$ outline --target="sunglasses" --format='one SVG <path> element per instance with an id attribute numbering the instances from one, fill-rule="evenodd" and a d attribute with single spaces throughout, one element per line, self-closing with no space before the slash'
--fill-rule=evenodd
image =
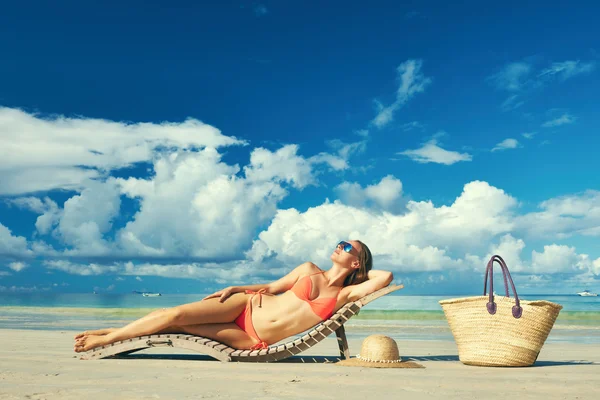
<path id="1" fill-rule="evenodd" d="M 353 247 L 350 243 L 344 241 L 340 241 L 337 245 L 336 247 L 341 247 L 345 252 L 349 253 L 352 251 Z"/>

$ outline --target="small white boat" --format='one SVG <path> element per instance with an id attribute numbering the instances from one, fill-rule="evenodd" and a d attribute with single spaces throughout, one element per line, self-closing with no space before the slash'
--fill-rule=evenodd
<path id="1" fill-rule="evenodd" d="M 142 293 L 142 296 L 147 297 L 156 297 L 161 296 L 161 293 L 153 293 L 146 292 Z"/>
<path id="2" fill-rule="evenodd" d="M 580 295 L 578 296 L 589 297 L 594 297 L 598 296 L 597 293 L 593 293 L 588 290 L 585 290 L 576 294 Z"/>

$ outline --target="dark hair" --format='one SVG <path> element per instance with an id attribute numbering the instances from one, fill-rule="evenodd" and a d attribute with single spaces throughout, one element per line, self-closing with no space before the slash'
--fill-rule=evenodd
<path id="1" fill-rule="evenodd" d="M 352 272 L 350 275 L 348 275 L 344 281 L 344 286 L 347 286 L 356 284 L 360 284 L 368 279 L 368 273 L 372 268 L 373 261 L 371 253 L 369 249 L 362 241 L 356 240 L 361 246 L 361 250 L 358 256 L 360 267 Z"/>

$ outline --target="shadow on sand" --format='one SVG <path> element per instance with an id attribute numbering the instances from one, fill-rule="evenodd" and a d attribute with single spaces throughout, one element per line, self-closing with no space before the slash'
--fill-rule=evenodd
<path id="1" fill-rule="evenodd" d="M 133 354 L 110 357 L 118 359 L 143 360 L 143 359 L 156 360 L 209 361 L 218 362 L 219 361 L 207 355 L 195 354 L 156 354 Z M 296 363 L 327 364 L 339 362 L 340 358 L 336 356 L 293 356 L 277 362 L 278 363 Z M 441 361 L 461 363 L 457 355 L 431 355 L 429 356 L 402 356 L 403 360 L 419 362 L 436 362 Z M 572 365 L 600 365 L 599 363 L 582 360 L 567 360 L 563 361 L 536 361 L 533 367 L 546 367 Z"/>
<path id="2" fill-rule="evenodd" d="M 564 366 L 565 365 L 600 365 L 599 363 L 592 362 L 583 360 L 565 360 L 563 361 L 536 361 L 532 367 Z M 403 357 L 412 361 L 419 361 L 423 362 L 434 361 L 449 361 L 460 362 L 458 355 L 433 355 L 429 356 L 403 356 Z M 530 366 L 525 368 L 531 368 Z"/>

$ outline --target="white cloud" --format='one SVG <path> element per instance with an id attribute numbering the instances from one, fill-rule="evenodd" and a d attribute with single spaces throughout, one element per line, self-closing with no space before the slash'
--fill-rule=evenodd
<path id="1" fill-rule="evenodd" d="M 373 119 L 372 123 L 378 128 L 382 128 L 393 120 L 394 113 L 410 100 L 415 94 L 423 92 L 428 85 L 432 82 L 431 78 L 426 77 L 421 71 L 422 64 L 422 60 L 418 60 L 410 59 L 399 65 L 397 69 L 399 84 L 396 94 L 396 99 L 390 106 L 385 106 L 377 101 L 378 109 L 378 115 Z"/>
<path id="2" fill-rule="evenodd" d="M 575 122 L 575 117 L 567 113 L 565 113 L 559 117 L 548 121 L 542 124 L 542 127 L 548 128 L 553 127 L 555 127 L 567 124 L 571 124 Z"/>
<path id="3" fill-rule="evenodd" d="M 11 195 L 56 189 L 80 190 L 88 180 L 104 176 L 107 171 L 153 160 L 156 151 L 166 148 L 189 149 L 243 145 L 244 141 L 222 135 L 219 130 L 194 119 L 189 119 L 181 123 L 138 123 L 132 124 L 99 119 L 71 118 L 60 116 L 45 118 L 16 109 L 0 107 L 0 194 Z"/>
<path id="4" fill-rule="evenodd" d="M 492 152 L 505 150 L 510 149 L 514 149 L 518 147 L 519 147 L 519 143 L 516 139 L 510 138 L 508 138 L 495 145 L 495 147 L 491 150 Z"/>
<path id="5" fill-rule="evenodd" d="M 139 235 L 139 243 L 164 255 L 234 256 L 247 249 L 245 260 L 169 264 L 146 262 L 136 264 L 129 262 L 79 264 L 66 260 L 47 260 L 43 263 L 49 268 L 81 275 L 113 274 L 117 275 L 174 277 L 206 280 L 220 284 L 264 280 L 258 277 L 277 277 L 303 261 L 312 260 L 325 268 L 334 245 L 341 239 L 359 239 L 370 245 L 377 267 L 404 273 L 467 270 L 481 272 L 491 254 L 501 254 L 509 264 L 511 272 L 539 277 L 538 282 L 529 281 L 532 286 L 546 280 L 545 275 L 561 273 L 579 276 L 579 280 L 600 274 L 600 260 L 584 254 L 577 254 L 574 248 L 556 244 L 547 244 L 542 252 L 531 251 L 531 262 L 522 260 L 526 242 L 519 235 L 525 234 L 534 239 L 550 235 L 559 236 L 569 232 L 584 232 L 600 227 L 600 191 L 548 200 L 540 205 L 544 212 L 515 216 L 518 203 L 516 199 L 485 182 L 476 181 L 468 183 L 452 204 L 435 206 L 431 201 L 407 201 L 402 214 L 389 213 L 384 209 L 402 200 L 402 183 L 392 176 L 386 176 L 379 183 L 364 187 L 357 184 L 340 185 L 336 190 L 347 196 L 357 196 L 355 201 L 329 202 L 302 212 L 294 209 L 280 210 L 271 207 L 272 214 L 262 222 L 270 221 L 269 227 L 256 237 L 248 234 L 243 245 L 238 245 L 240 233 L 232 228 L 231 220 L 239 221 L 239 226 L 248 227 L 244 219 L 236 218 L 236 203 L 230 202 L 228 185 L 238 182 L 230 176 L 218 177 L 204 169 L 205 179 L 211 183 L 199 187 L 208 188 L 215 181 L 225 185 L 225 190 L 216 190 L 217 196 L 207 195 L 200 189 L 201 199 L 213 199 L 217 208 L 228 210 L 228 219 L 212 216 L 213 212 L 201 212 L 205 222 L 190 214 L 196 205 L 181 207 L 190 202 L 190 195 L 181 203 L 170 203 L 158 210 L 159 203 L 142 203 L 142 209 L 150 212 L 146 217 L 134 219 L 136 224 L 141 221 L 146 225 Z M 157 175 L 166 181 L 155 180 L 152 186 L 157 192 L 141 201 L 165 200 L 167 192 L 181 196 L 186 185 L 177 186 L 170 176 L 187 176 L 172 165 L 170 172 L 157 168 Z M 155 227 L 167 228 L 165 237 L 173 240 L 154 243 L 150 235 L 159 232 L 150 222 L 164 216 Z M 209 231 L 203 236 L 189 228 L 196 226 Z M 243 202 L 254 201 L 246 192 L 242 192 Z M 180 243 L 188 238 L 188 232 L 193 233 L 189 243 L 181 247 Z M 368 209 L 362 199 L 368 199 L 375 208 Z M 184 223 L 175 211 L 188 218 L 193 218 Z M 241 214 L 257 214 L 252 209 Z M 229 254 L 223 247 L 233 247 Z M 263 199 L 264 195 L 257 191 L 258 198 Z M 164 191 L 163 185 L 167 185 L 170 191 Z M 194 244 L 199 251 L 190 250 Z M 184 164 L 191 160 L 178 160 Z"/>
<path id="6" fill-rule="evenodd" d="M 524 240 L 515 238 L 508 233 L 501 238 L 499 243 L 490 246 L 490 251 L 482 258 L 472 256 L 473 268 L 478 269 L 485 265 L 492 255 L 498 254 L 505 260 L 511 273 L 531 276 L 533 280 L 546 285 L 550 284 L 544 276 L 556 274 L 567 274 L 572 276 L 585 275 L 600 275 L 600 269 L 596 268 L 600 265 L 600 258 L 593 260 L 586 254 L 578 254 L 575 248 L 570 246 L 553 244 L 543 246 L 543 251 L 539 252 L 534 249 L 531 253 L 531 261 L 527 262 L 522 259 L 522 254 L 526 246 Z M 499 265 L 495 264 L 495 270 L 500 274 Z"/>
<path id="7" fill-rule="evenodd" d="M 216 149 L 209 147 L 196 151 L 176 151 L 159 153 L 153 161 L 154 176 L 148 179 L 132 178 L 112 178 L 102 181 L 89 181 L 81 192 L 67 200 L 62 208 L 49 198 L 39 199 L 32 197 L 17 198 L 10 203 L 41 214 L 36 223 L 38 237 L 30 245 L 36 254 L 45 257 L 105 257 L 116 260 L 134 257 L 212 259 L 239 259 L 250 245 L 258 227 L 270 221 L 277 211 L 277 204 L 288 195 L 288 187 L 300 189 L 317 182 L 312 172 L 318 161 L 298 156 L 296 145 L 287 145 L 275 151 L 259 148 L 251 152 L 249 164 L 242 169 L 237 165 L 229 165 L 221 161 L 221 156 Z M 14 238 L 4 226 L 4 231 L 0 230 L 0 254 L 22 254 L 28 251 L 26 238 Z M 120 214 L 121 199 L 123 195 L 136 199 L 140 209 L 124 226 L 113 233 L 113 222 Z M 329 144 L 338 150 L 336 156 L 343 161 L 364 150 L 365 142 L 347 143 L 333 141 Z M 50 235 L 61 243 L 55 250 L 43 241 L 45 235 Z M 373 198 L 382 203 L 386 203 L 385 192 L 371 194 Z M 96 265 L 86 273 L 99 270 Z M 320 153 L 324 158 L 329 153 Z M 223 237 L 230 239 L 224 243 Z"/>
<path id="8" fill-rule="evenodd" d="M 53 270 L 57 270 L 69 273 L 70 274 L 85 276 L 91 276 L 100 275 L 108 273 L 115 273 L 119 271 L 119 267 L 115 265 L 110 265 L 110 266 L 93 263 L 89 264 L 79 264 L 64 260 L 44 260 L 43 265 L 48 269 Z"/>
<path id="9" fill-rule="evenodd" d="M 117 243 L 124 254 L 136 254 L 151 257 L 179 257 L 231 259 L 241 257 L 241 252 L 250 245 L 258 226 L 267 223 L 276 213 L 278 203 L 289 194 L 283 185 L 301 188 L 314 182 L 311 164 L 308 160 L 296 154 L 297 146 L 286 146 L 274 152 L 264 149 L 257 149 L 252 152 L 249 165 L 243 168 L 245 177 L 239 175 L 240 167 L 224 164 L 215 150 L 208 149 L 195 153 L 178 154 L 159 159 L 155 164 L 156 177 L 149 183 L 140 184 L 136 179 L 131 186 L 126 180 L 120 182 L 128 194 L 134 192 L 140 199 L 140 209 L 130 222 L 115 235 Z"/>
<path id="10" fill-rule="evenodd" d="M 442 148 L 437 144 L 437 140 L 433 139 L 425 143 L 420 149 L 407 150 L 397 153 L 398 154 L 406 156 L 415 161 L 421 163 L 437 163 L 446 165 L 450 165 L 462 161 L 472 161 L 472 156 L 467 153 L 461 153 L 453 151 L 449 151 Z"/>
<path id="11" fill-rule="evenodd" d="M 515 221 L 519 231 L 536 238 L 553 238 L 557 239 L 569 237 L 576 235 L 589 236 L 600 236 L 600 192 L 591 190 L 579 195 L 568 195 L 550 199 L 543 202 L 538 206 L 543 210 L 516 217 Z"/>
<path id="12" fill-rule="evenodd" d="M 523 62 L 515 62 L 507 64 L 500 72 L 488 78 L 493 81 L 498 88 L 509 91 L 517 91 L 521 90 L 531 73 L 532 67 L 529 63 Z"/>
<path id="13" fill-rule="evenodd" d="M 28 266 L 28 264 L 21 262 L 11 262 L 13 263 L 9 263 L 8 267 L 11 269 L 16 272 L 19 272 L 27 268 Z"/>
<path id="14" fill-rule="evenodd" d="M 83 254 L 87 256 L 104 255 L 109 255 L 111 251 L 111 245 L 102 237 L 113 228 L 111 221 L 119 215 L 120 207 L 120 197 L 119 188 L 113 179 L 103 183 L 97 182 L 91 182 L 88 188 L 84 189 L 81 194 L 72 197 L 66 201 L 58 219 L 58 224 L 54 233 L 61 238 L 64 244 L 75 249 L 67 252 L 71 254 Z"/>
<path id="15" fill-rule="evenodd" d="M 308 161 L 313 164 L 319 164 L 324 163 L 329 165 L 332 170 L 338 171 L 348 169 L 350 165 L 349 162 L 352 156 L 363 153 L 366 149 L 367 140 L 364 140 L 356 142 L 346 143 L 337 139 L 328 141 L 327 144 L 337 153 L 334 154 L 323 152 L 309 158 Z"/>
<path id="16" fill-rule="evenodd" d="M 18 286 L 12 285 L 14 286 L 0 286 L 0 292 L 17 293 L 31 293 L 47 291 L 50 289 L 46 287 L 42 287 L 38 288 L 37 286 Z"/>
<path id="17" fill-rule="evenodd" d="M 23 209 L 29 210 L 33 212 L 41 214 L 45 212 L 48 208 L 46 204 L 40 199 L 35 197 L 20 197 L 22 198 L 8 199 L 7 201 L 8 203 L 16 206 Z M 46 197 L 45 200 L 51 200 Z"/>
<path id="18" fill-rule="evenodd" d="M 393 211 L 399 205 L 402 192 L 402 185 L 401 181 L 389 174 L 378 183 L 373 185 L 369 185 L 363 189 L 358 183 L 343 182 L 334 189 L 338 194 L 344 203 L 353 206 L 361 207 L 372 202 L 379 209 Z"/>
<path id="19" fill-rule="evenodd" d="M 244 168 L 245 174 L 249 182 L 263 182 L 272 181 L 289 183 L 298 188 L 302 188 L 310 184 L 314 183 L 310 163 L 302 157 L 296 155 L 298 149 L 298 145 L 287 145 L 274 152 L 261 148 L 257 148 L 252 151 L 250 161 L 250 165 Z"/>
<path id="20" fill-rule="evenodd" d="M 257 264 L 275 260 L 283 265 L 290 265 L 312 259 L 318 263 L 327 263 L 334 246 L 341 239 L 361 239 L 371 248 L 378 268 L 389 268 L 395 271 L 412 272 L 467 268 L 470 263 L 460 259 L 452 259 L 450 249 L 459 253 L 468 249 L 482 249 L 498 234 L 512 231 L 511 214 L 517 200 L 484 182 L 472 182 L 464 186 L 464 191 L 451 206 L 441 206 L 437 208 L 430 202 L 408 201 L 405 214 L 399 215 L 345 205 L 340 202 L 326 203 L 302 213 L 295 209 L 279 210 L 268 229 L 260 233 L 248 255 Z"/>
<path id="21" fill-rule="evenodd" d="M 27 240 L 25 237 L 19 236 L 13 236 L 11 231 L 7 227 L 0 223 L 0 256 L 8 256 L 27 257 L 32 255 L 31 249 L 29 251 Z"/>
<path id="22" fill-rule="evenodd" d="M 538 76 L 542 78 L 555 76 L 562 80 L 568 79 L 577 75 L 589 73 L 595 69 L 596 63 L 592 62 L 582 63 L 578 60 L 577 61 L 569 60 L 570 61 L 559 62 L 555 62 L 549 67 L 543 70 Z"/>
<path id="23" fill-rule="evenodd" d="M 531 270 L 527 272 L 547 274 L 560 273 L 573 273 L 575 274 L 588 271 L 592 269 L 592 260 L 590 260 L 588 255 L 582 254 L 577 254 L 575 248 L 563 245 L 552 244 L 544 246 L 544 250 L 541 254 L 534 250 L 532 253 L 532 259 Z"/>

